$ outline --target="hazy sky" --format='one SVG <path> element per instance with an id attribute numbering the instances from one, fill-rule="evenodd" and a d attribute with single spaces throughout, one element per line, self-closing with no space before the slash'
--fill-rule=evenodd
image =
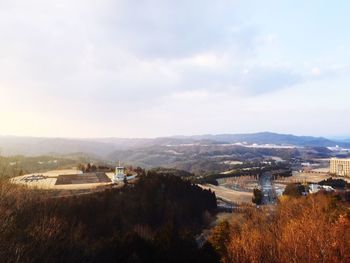
<path id="1" fill-rule="evenodd" d="M 350 134 L 350 0 L 302 0 L 258 0 L 254 1 L 216 0 L 173 1 L 159 0 L 113 0 L 0 0 L 0 134 L 42 136 L 99 137 L 105 136 L 126 137 L 148 137 L 181 134 L 227 133 L 270 131 L 299 134 L 333 136 Z"/>

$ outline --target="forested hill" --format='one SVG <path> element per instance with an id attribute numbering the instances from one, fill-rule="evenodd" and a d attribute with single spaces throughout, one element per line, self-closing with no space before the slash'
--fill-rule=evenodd
<path id="1" fill-rule="evenodd" d="M 44 195 L 29 191 L 17 186 L 0 181 L 0 210 L 1 214 L 0 221 L 0 258 L 5 259 L 9 262 L 42 262 L 43 258 L 47 262 L 216 262 L 216 254 L 208 248 L 198 249 L 194 237 L 199 233 L 204 223 L 216 209 L 216 199 L 215 194 L 174 176 L 156 175 L 149 172 L 147 176 L 142 176 L 136 184 L 127 186 L 121 189 L 112 189 L 90 195 L 61 198 L 49 198 Z"/>
<path id="2" fill-rule="evenodd" d="M 131 138 L 106 138 L 84 139 L 54 138 L 25 137 L 5 136 L 0 136 L 0 154 L 5 155 L 16 155 L 21 154 L 29 156 L 35 156 L 51 154 L 54 155 L 56 154 L 63 155 L 75 153 L 81 153 L 88 154 L 94 157 L 104 158 L 114 152 L 119 151 L 132 151 L 139 149 L 143 149 L 166 146 L 193 145 L 211 145 L 237 143 L 260 144 L 265 144 L 288 145 L 299 146 L 328 147 L 337 145 L 350 148 L 350 142 L 333 141 L 322 137 L 302 136 L 298 136 L 286 134 L 281 134 L 266 132 L 261 133 L 241 134 L 196 135 L 194 136 L 179 136 L 156 138 L 135 139 Z"/>
<path id="3" fill-rule="evenodd" d="M 250 144 L 270 144 L 283 145 L 306 146 L 329 147 L 337 145 L 338 144 L 346 146 L 350 146 L 350 143 L 344 142 L 335 142 L 331 140 L 322 137 L 304 136 L 297 136 L 289 134 L 282 134 L 267 132 L 259 132 L 261 133 L 241 134 L 228 134 L 208 135 L 204 135 L 192 136 L 189 137 L 198 140 L 209 140 L 221 142 L 232 143 L 240 143 L 244 142 Z"/>

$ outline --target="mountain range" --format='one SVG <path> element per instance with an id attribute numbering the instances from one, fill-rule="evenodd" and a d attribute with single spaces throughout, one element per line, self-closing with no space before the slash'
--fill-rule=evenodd
<path id="1" fill-rule="evenodd" d="M 257 144 L 269 144 L 285 146 L 308 147 L 333 147 L 337 145 L 350 148 L 350 141 L 341 142 L 322 137 L 302 136 L 297 136 L 289 134 L 281 134 L 269 132 L 259 132 L 261 133 L 239 134 L 220 134 L 214 135 L 210 134 L 204 135 L 182 136 L 177 136 L 153 138 L 105 138 L 83 139 L 61 138 L 22 137 L 12 136 L 0 136 L 0 153 L 4 155 L 21 155 L 34 156 L 50 154 L 55 155 L 62 155 L 74 153 L 83 153 L 103 158 L 113 153 L 120 151 L 131 151 L 137 149 L 153 148 L 159 146 L 201 145 L 234 144 L 238 143 L 250 145 Z"/>

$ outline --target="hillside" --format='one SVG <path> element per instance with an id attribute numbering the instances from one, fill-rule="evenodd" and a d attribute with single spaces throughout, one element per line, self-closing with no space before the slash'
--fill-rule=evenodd
<path id="1" fill-rule="evenodd" d="M 199 135 L 189 137 L 198 140 L 209 140 L 221 142 L 232 143 L 242 143 L 244 142 L 250 144 L 272 144 L 283 145 L 306 146 L 310 146 L 327 147 L 334 146 L 340 142 L 335 142 L 331 140 L 322 137 L 302 136 L 297 136 L 289 134 L 282 134 L 267 132 L 259 132 L 261 133 L 241 134 L 229 134 L 207 135 Z M 349 146 L 348 143 L 339 143 L 344 145 Z"/>
<path id="2" fill-rule="evenodd" d="M 263 133 L 241 134 L 196 135 L 192 136 L 180 136 L 142 139 L 140 138 L 106 138 L 84 139 L 60 138 L 21 137 L 11 136 L 0 136 L 0 151 L 2 155 L 21 155 L 34 156 L 50 154 L 62 155 L 74 153 L 83 153 L 93 155 L 104 158 L 114 152 L 139 149 L 143 149 L 157 146 L 196 145 L 210 145 L 238 143 L 288 145 L 304 147 L 310 146 L 313 147 L 328 147 L 338 145 L 345 147 L 350 147 L 350 143 L 334 141 L 322 137 L 302 136 L 264 132 Z"/>
<path id="3" fill-rule="evenodd" d="M 174 176 L 149 174 L 142 176 L 136 184 L 119 189 L 112 189 L 88 195 L 60 198 L 53 198 L 41 192 L 29 191 L 25 188 L 12 185 L 0 180 L 0 210 L 1 214 L 0 223 L 0 257 L 3 262 L 42 262 L 43 258 L 47 262 L 217 262 L 215 253 L 208 254 L 205 250 L 196 247 L 195 235 L 199 233 L 206 223 L 206 219 L 214 213 L 216 208 L 216 201 L 215 194 Z M 167 258 L 172 254 L 172 260 Z"/>

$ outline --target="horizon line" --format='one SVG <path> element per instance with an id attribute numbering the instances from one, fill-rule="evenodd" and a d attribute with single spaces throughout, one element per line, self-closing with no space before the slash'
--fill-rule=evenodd
<path id="1" fill-rule="evenodd" d="M 107 136 L 87 137 L 81 136 L 83 137 L 67 136 L 43 136 L 23 135 L 1 134 L 0 133 L 0 137 L 24 138 L 51 139 L 63 139 L 76 140 L 78 139 L 83 140 L 106 139 L 140 139 L 138 140 L 147 139 L 152 139 L 171 138 L 184 137 L 207 136 L 233 135 L 241 135 L 266 134 L 287 135 L 301 137 L 313 137 L 317 138 L 334 139 L 332 140 L 339 139 L 337 140 L 346 139 L 344 140 L 350 139 L 350 136 L 344 135 L 303 135 L 291 133 L 287 133 L 270 131 L 258 131 L 256 132 L 249 132 L 227 133 L 228 132 L 222 133 L 213 133 L 191 134 L 182 134 L 168 135 L 158 136 L 140 137 L 130 136 L 132 137 L 116 136 Z"/>

